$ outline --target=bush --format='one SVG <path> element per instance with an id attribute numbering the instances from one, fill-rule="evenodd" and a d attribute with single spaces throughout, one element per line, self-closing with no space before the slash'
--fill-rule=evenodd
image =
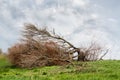
<path id="1" fill-rule="evenodd" d="M 8 54 L 11 63 L 16 66 L 18 67 L 25 68 L 41 67 L 44 66 L 59 65 L 64 65 L 70 62 L 67 61 L 69 60 L 68 55 L 66 52 L 58 47 L 57 46 L 54 42 L 46 42 L 44 43 L 27 43 L 17 44 L 10 48 L 9 47 L 8 53 L 9 51 L 9 56 Z"/>

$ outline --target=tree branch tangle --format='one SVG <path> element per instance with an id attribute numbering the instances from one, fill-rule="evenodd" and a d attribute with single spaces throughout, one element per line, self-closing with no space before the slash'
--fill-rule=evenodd
<path id="1" fill-rule="evenodd" d="M 31 24 L 25 24 L 25 28 L 22 32 L 23 39 L 22 37 L 21 41 L 22 39 L 22 42 L 16 44 L 10 48 L 9 48 L 8 52 L 9 54 L 9 58 L 12 64 L 17 66 L 20 67 L 25 68 L 30 68 L 40 66 L 60 65 L 64 65 L 70 63 L 73 59 L 73 58 L 77 57 L 77 60 L 80 61 L 93 61 L 101 59 L 106 55 L 108 51 L 106 51 L 100 58 L 100 55 L 103 51 L 103 47 L 100 46 L 94 43 L 95 44 L 91 44 L 88 48 L 79 48 L 74 46 L 73 44 L 66 40 L 62 37 L 56 34 L 54 30 L 53 31 L 49 31 L 46 27 L 42 28 L 37 28 L 35 25 Z M 73 56 L 74 52 L 75 54 L 77 51 L 78 55 L 77 56 Z"/>

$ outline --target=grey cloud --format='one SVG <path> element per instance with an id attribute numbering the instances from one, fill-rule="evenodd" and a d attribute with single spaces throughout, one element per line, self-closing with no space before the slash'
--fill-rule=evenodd
<path id="1" fill-rule="evenodd" d="M 101 41 L 102 42 L 103 41 L 107 46 L 112 45 L 115 43 L 111 41 L 114 40 L 110 37 L 113 37 L 114 39 L 114 35 L 119 34 L 119 33 L 117 29 L 118 27 L 113 28 L 115 27 L 113 26 L 118 26 L 118 24 L 113 22 L 110 23 L 105 16 L 101 15 L 100 13 L 96 12 L 99 8 L 94 5 L 97 5 L 93 3 L 92 4 L 90 0 L 41 0 L 41 2 L 37 4 L 37 0 L 15 0 L 14 2 L 11 0 L 1 0 L 0 3 L 0 12 L 1 10 L 0 17 L 0 29 L 3 30 L 3 34 L 0 34 L 0 38 L 2 36 L 3 39 L 0 39 L 0 42 L 3 42 L 2 46 L 0 45 L 1 48 L 4 44 L 5 45 L 4 47 L 8 48 L 8 44 L 10 43 L 10 45 L 14 44 L 17 40 L 20 35 L 19 30 L 23 27 L 21 27 L 24 23 L 28 22 L 36 24 L 40 26 L 46 25 L 47 26 L 50 28 L 55 28 L 56 32 L 58 32 L 58 34 L 61 34 L 66 37 L 67 41 L 68 40 L 77 46 L 80 45 L 76 42 L 79 42 L 80 44 L 83 42 L 90 42 L 91 39 L 93 39 L 93 34 L 98 39 L 102 38 Z M 110 30 L 113 33 L 117 31 L 117 33 L 113 35 L 112 36 Z M 113 51 L 117 51 L 115 48 Z M 107 29 L 110 27 L 111 27 L 111 29 Z"/>

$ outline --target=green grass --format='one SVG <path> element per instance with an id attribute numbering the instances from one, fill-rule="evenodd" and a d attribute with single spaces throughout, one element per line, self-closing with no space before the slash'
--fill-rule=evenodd
<path id="1" fill-rule="evenodd" d="M 0 80 L 120 80 L 120 60 L 108 60 L 92 62 L 74 62 L 75 66 L 70 65 L 62 66 L 51 66 L 39 68 L 29 69 L 24 69 L 18 68 L 11 66 L 10 65 L 7 60 L 3 57 L 1 58 L 0 56 Z"/>

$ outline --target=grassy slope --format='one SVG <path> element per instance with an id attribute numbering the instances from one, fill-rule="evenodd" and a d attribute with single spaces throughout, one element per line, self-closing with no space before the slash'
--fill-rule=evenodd
<path id="1" fill-rule="evenodd" d="M 120 61 L 118 60 L 114 61 L 116 60 L 103 61 L 89 62 L 84 63 L 80 62 L 79 63 L 75 62 L 76 66 L 68 65 L 63 67 L 59 66 L 44 67 L 40 68 L 30 69 L 23 69 L 12 67 L 11 68 L 5 58 L 1 57 L 0 58 L 0 80 L 120 80 Z"/>

